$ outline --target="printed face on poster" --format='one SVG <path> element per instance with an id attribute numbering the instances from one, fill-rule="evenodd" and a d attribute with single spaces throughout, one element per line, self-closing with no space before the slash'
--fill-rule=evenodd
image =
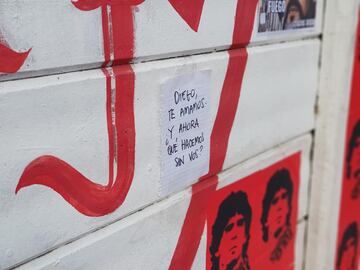
<path id="1" fill-rule="evenodd" d="M 259 18 L 258 31 L 259 33 L 280 31 L 287 30 L 297 29 L 312 28 L 315 26 L 316 8 L 316 0 L 259 0 Z"/>
<path id="2" fill-rule="evenodd" d="M 299 175 L 300 163 L 300 153 L 297 153 L 263 170 L 257 172 L 217 191 L 209 201 L 211 202 L 208 211 L 207 234 L 207 269 L 215 270 L 232 269 L 237 270 L 260 269 L 288 269 L 294 262 L 295 242 L 298 206 Z"/>

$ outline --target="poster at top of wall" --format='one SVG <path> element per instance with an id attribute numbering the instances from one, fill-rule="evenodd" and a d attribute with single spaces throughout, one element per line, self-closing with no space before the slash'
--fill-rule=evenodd
<path id="1" fill-rule="evenodd" d="M 208 209 L 206 270 L 224 270 L 228 269 L 245 270 L 254 269 L 265 270 L 293 269 L 295 258 L 295 246 L 298 205 L 298 199 L 301 153 L 297 153 L 268 167 L 216 191 L 210 201 L 210 205 Z"/>
<path id="2" fill-rule="evenodd" d="M 262 33 L 267 32 L 272 32 L 286 30 L 309 28 L 313 28 L 315 26 L 316 8 L 316 0 L 260 0 L 259 5 L 258 32 Z"/>
<path id="3" fill-rule="evenodd" d="M 338 228 L 336 256 L 334 269 L 339 270 L 355 270 L 359 269 L 360 251 L 359 243 L 360 223 L 360 23 L 359 21 L 357 36 L 355 56 L 353 70 L 352 86 L 350 100 L 347 127 L 343 168 L 342 191 L 341 196 L 339 222 Z"/>

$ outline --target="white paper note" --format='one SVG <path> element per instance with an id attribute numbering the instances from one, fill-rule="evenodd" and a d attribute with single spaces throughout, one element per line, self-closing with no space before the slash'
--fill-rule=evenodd
<path id="1" fill-rule="evenodd" d="M 200 177 L 206 174 L 209 168 L 210 142 L 210 134 L 211 130 L 209 116 L 210 118 L 210 90 L 211 70 L 206 70 L 171 78 L 161 85 L 160 109 L 161 127 L 161 168 L 160 191 L 162 197 L 179 190 L 196 181 Z"/>

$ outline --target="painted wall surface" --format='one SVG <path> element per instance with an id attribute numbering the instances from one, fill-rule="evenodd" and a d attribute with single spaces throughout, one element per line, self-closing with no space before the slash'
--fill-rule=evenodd
<path id="1" fill-rule="evenodd" d="M 77 0 L 45 1 L 5 0 L 0 3 L 0 145 L 0 195 L 0 269 L 241 269 L 302 269 L 308 211 L 311 135 L 315 125 L 315 111 L 319 70 L 320 41 L 323 0 L 309 1 L 233 0 L 220 2 L 215 0 L 173 0 L 165 1 L 123 0 Z M 228 218 L 219 215 L 229 200 L 235 200 L 224 212 L 236 212 Z M 239 211 L 236 204 L 245 206 Z"/>
<path id="2" fill-rule="evenodd" d="M 314 27 L 296 30 L 258 33 L 258 22 L 259 16 L 256 0 L 229 0 L 221 2 L 214 0 L 185 1 L 181 0 L 137 1 L 129 1 L 123 6 L 114 4 L 113 1 L 76 1 L 66 0 L 54 1 L 32 0 L 5 0 L 0 2 L 0 43 L 3 51 L 6 45 L 8 51 L 5 55 L 14 60 L 15 52 L 22 52 L 16 59 L 15 63 L 0 72 L 13 72 L 22 67 L 16 75 L 0 75 L 0 80 L 38 75 L 98 67 L 105 65 L 130 61 L 141 61 L 206 52 L 244 46 L 250 42 L 254 43 L 294 39 L 306 36 L 315 36 L 321 32 L 322 0 L 316 0 L 316 14 Z"/>
<path id="3" fill-rule="evenodd" d="M 108 132 L 109 126 L 106 78 L 100 70 L 1 83 L 2 140 L 11 137 L 13 141 L 1 145 L 3 152 L 9 154 L 2 157 L 3 184 L 1 188 L 7 202 L 0 211 L 5 218 L 0 225 L 2 231 L 13 231 L 4 237 L 2 247 L 4 256 L 1 262 L 4 266 L 13 264 L 57 246 L 79 235 L 95 229 L 161 199 L 160 194 L 160 163 L 159 86 L 164 79 L 199 70 L 212 70 L 212 86 L 210 94 L 210 126 L 214 126 L 219 109 L 219 102 L 224 82 L 228 57 L 225 52 L 216 54 L 133 65 L 136 78 L 134 97 L 134 120 L 136 133 L 135 138 L 134 174 L 129 191 L 123 204 L 110 196 L 102 195 L 112 191 L 105 188 L 126 182 L 123 178 L 115 179 L 111 186 L 109 176 L 111 169 L 111 145 Z M 245 73 L 238 106 L 230 134 L 228 151 L 224 157 L 225 165 L 214 169 L 216 173 L 291 138 L 307 132 L 313 128 L 314 118 L 312 112 L 316 96 L 317 58 L 319 46 L 317 41 L 302 41 L 286 45 L 274 45 L 249 49 L 248 65 Z M 115 212 L 105 217 L 94 219 L 90 217 L 95 206 L 96 215 L 104 214 L 98 196 L 104 196 L 105 213 Z M 99 195 L 93 194 L 81 186 L 83 182 L 99 186 Z M 286 61 L 290 58 L 299 63 L 290 73 L 286 68 Z M 56 164 L 70 170 L 69 174 L 54 173 Z M 16 237 L 14 226 L 22 230 L 21 237 Z M 34 242 L 30 251 L 23 243 Z M 276 67 L 277 73 L 271 74 L 266 71 Z M 116 126 L 119 138 L 124 129 Z M 221 158 L 221 153 L 214 152 L 213 158 Z M 283 83 L 269 87 L 273 80 Z M 273 106 L 278 106 L 278 113 L 272 114 Z M 124 155 L 120 155 L 118 163 L 124 162 Z M 243 58 L 240 49 L 235 58 Z M 180 183 L 178 191 L 188 186 Z M 123 188 L 113 188 L 117 192 L 124 192 Z M 5 256 L 7 250 L 12 251 L 12 256 Z M 287 58 L 280 58 L 279 54 L 288 54 Z M 305 75 L 309 80 L 301 80 Z M 197 179 L 189 179 L 193 184 Z M 148 132 L 150 126 L 154 132 Z M 89 201 L 95 200 L 94 206 Z M 224 135 L 220 132 L 221 141 Z"/>
<path id="4" fill-rule="evenodd" d="M 287 269 L 301 269 L 305 222 L 304 218 L 307 205 L 306 196 L 309 178 L 309 161 L 311 140 L 310 136 L 304 136 L 266 152 L 242 164 L 225 171 L 219 175 L 218 187 L 214 187 L 215 181 L 202 182 L 196 185 L 196 191 L 186 190 L 166 199 L 109 226 L 102 230 L 90 234 L 79 240 L 62 247 L 53 252 L 20 267 L 19 269 L 97 269 L 102 267 L 110 269 L 183 269 L 187 261 L 193 269 L 206 269 L 206 262 L 211 242 L 209 235 L 212 227 L 213 213 L 217 211 L 217 206 L 213 198 L 219 198 L 232 191 L 237 192 L 241 191 L 246 192 L 253 208 L 251 223 L 251 234 L 248 247 L 248 262 L 252 269 L 263 269 L 264 264 L 271 269 L 282 269 L 279 265 L 287 265 Z M 265 244 L 260 236 L 262 235 L 260 212 L 262 207 L 258 208 L 255 204 L 261 204 L 270 177 L 280 171 L 290 169 L 293 186 L 291 204 L 292 208 L 290 226 L 292 233 L 286 246 L 282 245 L 284 253 L 275 263 L 271 262 L 269 257 L 272 250 L 270 239 Z M 183 243 L 184 247 L 182 256 L 174 258 L 173 254 L 180 233 L 182 222 L 190 216 L 186 213 L 193 196 L 203 199 L 204 203 L 197 208 L 198 215 L 190 219 L 193 231 L 200 230 L 198 236 L 193 232 L 192 237 Z M 259 190 L 251 184 L 252 180 L 262 184 Z M 259 191 L 260 197 L 255 196 Z M 200 216 L 204 215 L 204 221 Z"/>

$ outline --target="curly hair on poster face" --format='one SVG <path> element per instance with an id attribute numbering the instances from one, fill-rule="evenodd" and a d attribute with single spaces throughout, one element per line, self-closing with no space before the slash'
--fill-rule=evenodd
<path id="1" fill-rule="evenodd" d="M 343 234 L 343 235 L 338 251 L 338 255 L 336 265 L 337 269 L 340 269 L 341 264 L 342 260 L 343 253 L 345 252 L 345 248 L 347 243 L 350 239 L 354 239 L 355 243 L 355 253 L 354 251 L 355 256 L 352 259 L 352 266 L 355 267 L 355 258 L 357 253 L 358 243 L 358 227 L 356 222 L 352 222 L 352 223 L 348 225 Z"/>
<path id="2" fill-rule="evenodd" d="M 280 169 L 274 173 L 268 182 L 265 195 L 263 199 L 263 210 L 261 218 L 262 229 L 263 233 L 263 241 L 267 243 L 269 236 L 269 226 L 267 222 L 270 208 L 273 199 L 278 191 L 282 189 L 285 189 L 287 193 L 288 205 L 288 212 L 286 218 L 286 226 L 290 227 L 290 220 L 292 208 L 292 204 L 291 204 L 293 192 L 293 184 L 291 179 L 290 172 L 286 169 Z"/>
<path id="3" fill-rule="evenodd" d="M 351 137 L 348 146 L 348 151 L 346 159 L 346 172 L 347 178 L 351 178 L 351 173 L 353 168 L 351 166 L 351 162 L 352 158 L 355 148 L 360 146 L 358 141 L 356 140 L 360 139 L 360 120 L 358 120 L 355 125 L 352 131 Z"/>
<path id="4" fill-rule="evenodd" d="M 251 224 L 252 212 L 248 199 L 247 194 L 241 191 L 233 192 L 220 204 L 217 215 L 216 219 L 212 228 L 212 240 L 210 248 L 212 266 L 211 270 L 215 270 L 219 269 L 219 258 L 216 254 L 218 251 L 225 228 L 231 218 L 238 214 L 243 215 L 245 222 L 245 231 L 246 239 L 243 245 L 242 250 L 242 258 L 246 265 L 246 269 L 250 269 L 248 259 L 247 251 L 249 243 L 250 235 L 250 228 Z"/>

